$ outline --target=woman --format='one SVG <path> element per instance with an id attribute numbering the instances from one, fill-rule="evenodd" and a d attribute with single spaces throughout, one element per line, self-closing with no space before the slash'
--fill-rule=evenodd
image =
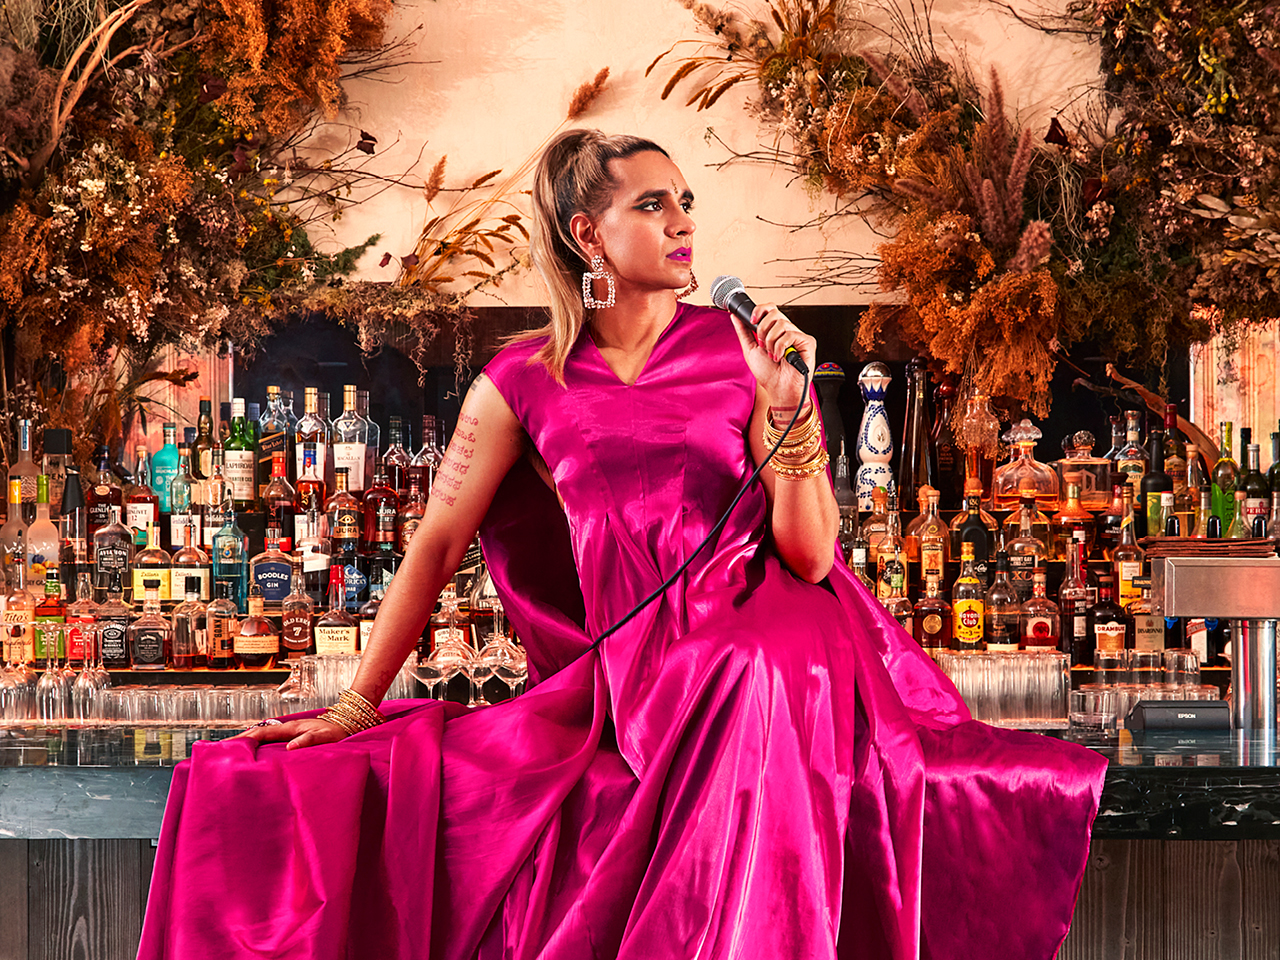
<path id="1" fill-rule="evenodd" d="M 1053 956 L 1067 929 L 1105 764 L 1085 750 L 973 724 L 948 681 L 835 559 L 837 518 L 817 416 L 803 379 L 781 356 L 791 346 L 813 367 L 815 344 L 771 304 L 755 309 L 756 335 L 723 312 L 677 302 L 692 285 L 692 193 L 669 156 L 650 141 L 571 130 L 548 146 L 535 177 L 533 256 L 549 291 L 552 323 L 504 348 L 469 392 L 424 520 L 386 597 L 351 692 L 324 716 L 255 727 L 240 742 L 200 748 L 175 776 L 143 937 L 142 956 L 427 956 L 462 957 L 880 957 Z M 434 602 L 479 527 L 498 586 L 541 682 L 511 703 L 470 714 L 436 704 L 396 711 L 385 725 L 375 709 L 420 633 Z M 700 544 L 794 414 L 794 430 L 683 577 L 586 657 L 588 644 L 655 590 Z M 239 804 L 254 821 L 242 828 L 224 817 Z M 1005 904 L 1018 896 L 1021 910 L 1012 930 Z M 271 740 L 316 750 L 257 749 Z M 221 885 L 238 886 L 229 909 Z"/>

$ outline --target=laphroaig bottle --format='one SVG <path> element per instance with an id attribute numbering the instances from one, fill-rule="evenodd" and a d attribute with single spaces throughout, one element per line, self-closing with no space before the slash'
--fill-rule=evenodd
<path id="1" fill-rule="evenodd" d="M 953 638 L 952 649 L 961 652 L 976 652 L 983 650 L 983 635 L 985 608 L 985 591 L 976 571 L 974 543 L 968 539 L 961 542 L 961 571 L 952 588 Z"/>
<path id="2" fill-rule="evenodd" d="M 255 450 L 249 434 L 245 414 L 245 402 L 243 398 L 233 398 L 232 403 L 232 417 L 229 436 L 223 446 L 224 458 L 224 474 L 231 488 L 235 509 L 241 511 L 253 510 L 256 499 Z"/>

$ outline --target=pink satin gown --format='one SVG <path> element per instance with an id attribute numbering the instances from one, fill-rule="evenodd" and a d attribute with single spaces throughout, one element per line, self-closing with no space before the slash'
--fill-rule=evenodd
<path id="1" fill-rule="evenodd" d="M 388 724 L 336 744 L 297 751 L 243 741 L 199 745 L 174 774 L 139 952 L 143 958 L 564 958 L 884 958 L 1049 960 L 1065 937 L 1083 870 L 1106 762 L 1080 747 L 974 723 L 950 683 L 840 564 L 819 587 L 791 576 L 768 544 L 764 490 L 755 486 L 677 584 L 594 653 L 574 658 L 672 572 L 712 527 L 753 468 L 745 439 L 756 391 L 727 314 L 682 304 L 634 385 L 620 383 L 586 335 L 573 348 L 561 388 L 531 358 L 536 342 L 507 347 L 486 369 L 548 465 L 565 508 L 526 463 L 506 477 L 482 529 L 488 561 L 539 682 L 514 701 L 474 711 L 433 703 L 387 704 Z"/>

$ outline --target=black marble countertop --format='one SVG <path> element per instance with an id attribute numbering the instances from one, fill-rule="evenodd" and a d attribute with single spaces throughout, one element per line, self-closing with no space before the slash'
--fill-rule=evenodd
<path id="1" fill-rule="evenodd" d="M 59 727 L 0 727 L 0 838 L 140 838 L 157 837 L 173 766 L 187 757 L 195 741 L 225 739 L 239 729 L 67 724 Z M 1274 737 L 1249 736 L 1234 732 L 1140 733 L 1121 732 L 1116 738 L 1076 740 L 1106 756 L 1110 763 L 1093 832 L 1096 837 L 1138 839 L 1280 839 L 1280 765 Z"/>

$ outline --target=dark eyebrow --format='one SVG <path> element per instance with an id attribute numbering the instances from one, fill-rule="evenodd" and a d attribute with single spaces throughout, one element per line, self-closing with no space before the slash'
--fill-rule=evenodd
<path id="1" fill-rule="evenodd" d="M 647 201 L 656 199 L 661 200 L 666 198 L 671 192 L 663 189 L 653 189 L 644 192 L 636 199 L 635 203 L 642 203 Z M 680 196 L 680 201 L 694 202 L 694 196 L 691 190 L 685 189 Z"/>

